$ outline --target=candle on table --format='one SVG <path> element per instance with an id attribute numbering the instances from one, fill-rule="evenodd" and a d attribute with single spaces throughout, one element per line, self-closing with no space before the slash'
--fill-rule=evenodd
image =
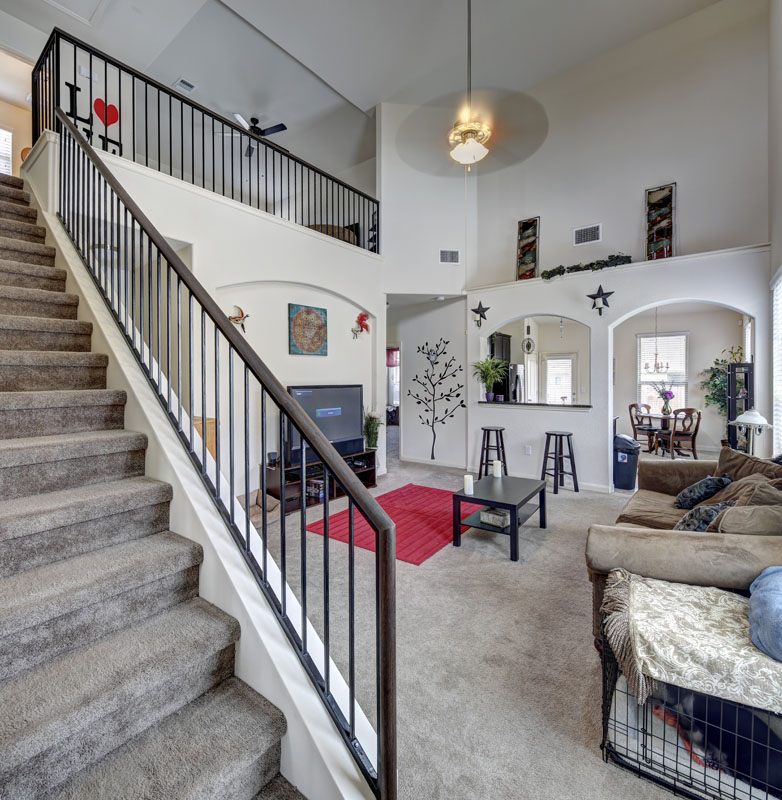
<path id="1" fill-rule="evenodd" d="M 464 494 L 468 495 L 472 495 L 474 490 L 473 485 L 473 476 L 470 474 L 466 474 L 464 477 Z"/>
<path id="2" fill-rule="evenodd" d="M 502 462 L 499 460 L 493 460 L 493 477 L 497 478 L 501 477 L 502 473 Z"/>

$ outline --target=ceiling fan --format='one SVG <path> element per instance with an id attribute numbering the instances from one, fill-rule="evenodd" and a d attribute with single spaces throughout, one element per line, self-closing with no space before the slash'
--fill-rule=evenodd
<path id="1" fill-rule="evenodd" d="M 256 117 L 251 117 L 249 123 L 240 113 L 234 112 L 233 116 L 241 126 L 256 136 L 263 138 L 287 130 L 287 126 L 283 123 L 279 123 L 266 128 L 262 128 L 258 126 L 259 119 Z"/>

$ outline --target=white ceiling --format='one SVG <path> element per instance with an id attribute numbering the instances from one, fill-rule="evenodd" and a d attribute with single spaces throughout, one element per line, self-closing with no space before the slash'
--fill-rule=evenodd
<path id="1" fill-rule="evenodd" d="M 466 77 L 466 0 L 252 0 L 0 0 L 0 9 L 30 27 L 26 30 L 48 34 L 56 25 L 168 85 L 182 75 L 198 85 L 192 98 L 227 115 L 237 110 L 247 118 L 255 112 L 263 124 L 284 121 L 291 129 L 275 140 L 328 171 L 337 172 L 374 155 L 373 109 L 381 100 L 422 105 L 464 89 Z M 521 92 L 592 57 L 716 2 L 709 0 L 473 0 L 473 81 L 475 88 Z M 34 62 L 38 52 L 21 52 Z"/>

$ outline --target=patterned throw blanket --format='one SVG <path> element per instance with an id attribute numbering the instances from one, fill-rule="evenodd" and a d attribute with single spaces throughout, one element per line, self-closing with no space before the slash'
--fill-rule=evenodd
<path id="1" fill-rule="evenodd" d="M 748 615 L 749 599 L 724 590 L 666 582 L 634 575 L 622 570 L 614 570 L 608 577 L 603 606 L 606 636 L 630 688 L 639 704 L 644 704 L 655 688 L 655 680 L 686 689 L 782 714 L 782 664 L 758 650 L 751 641 Z"/>

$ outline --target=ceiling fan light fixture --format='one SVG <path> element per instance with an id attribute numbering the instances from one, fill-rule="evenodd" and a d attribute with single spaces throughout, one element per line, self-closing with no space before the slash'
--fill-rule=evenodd
<path id="1" fill-rule="evenodd" d="M 452 130 L 449 135 L 449 142 L 451 146 L 450 157 L 455 161 L 463 165 L 470 165 L 478 162 L 486 156 L 489 151 L 485 144 L 491 136 L 491 130 L 486 124 L 474 121 L 473 122 L 459 123 Z"/>

